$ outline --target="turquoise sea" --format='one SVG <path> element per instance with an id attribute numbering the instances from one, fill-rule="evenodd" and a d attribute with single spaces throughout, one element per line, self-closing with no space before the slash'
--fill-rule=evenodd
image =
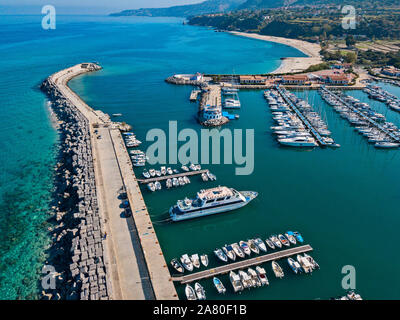
<path id="1" fill-rule="evenodd" d="M 122 120 L 132 125 L 139 139 L 144 141 L 148 130 L 155 128 L 167 129 L 169 120 L 178 120 L 178 129 L 190 128 L 200 130 L 195 118 L 196 105 L 189 102 L 190 87 L 167 85 L 163 79 L 175 73 L 258 73 L 272 71 L 279 66 L 281 57 L 303 55 L 295 49 L 282 45 L 242 38 L 198 27 L 184 26 L 179 18 L 114 18 L 99 16 L 57 16 L 57 30 L 41 30 L 41 16 L 2 16 L 0 23 L 0 109 L 0 142 L 2 158 L 0 164 L 0 299 L 33 299 L 39 292 L 40 271 L 45 259 L 44 251 L 49 242 L 47 222 L 57 136 L 51 125 L 44 95 L 37 89 L 41 81 L 57 70 L 84 61 L 97 61 L 104 67 L 102 71 L 74 79 L 69 85 L 91 106 L 109 113 L 123 113 Z M 143 192 L 167 261 L 184 253 L 209 253 L 211 265 L 217 265 L 212 253 L 215 247 L 257 236 L 264 237 L 291 229 L 300 231 L 315 250 L 312 254 L 322 267 L 311 276 L 294 276 L 282 260 L 286 277 L 282 280 L 275 280 L 269 265 L 265 265 L 271 283 L 269 287 L 256 289 L 234 296 L 230 289 L 225 298 L 256 299 L 326 299 L 343 293 L 341 268 L 346 265 L 355 266 L 357 291 L 367 299 L 399 299 L 400 278 L 396 269 L 400 259 L 396 253 L 400 176 L 398 151 L 378 151 L 369 145 L 314 92 L 296 92 L 301 96 L 307 98 L 326 119 L 335 139 L 342 147 L 336 150 L 318 149 L 311 151 L 298 151 L 279 148 L 271 133 L 272 118 L 261 91 L 244 91 L 239 93 L 243 105 L 239 120 L 230 122 L 225 128 L 255 130 L 255 170 L 251 176 L 235 176 L 234 165 L 207 165 L 217 176 L 219 181 L 205 184 L 195 177 L 188 187 L 155 193 Z M 220 184 L 259 192 L 259 198 L 242 210 L 218 216 L 174 224 L 163 223 L 168 208 L 179 199 L 193 195 L 201 188 Z M 400 126 L 400 115 L 388 110 L 382 103 L 371 101 L 363 92 L 349 92 L 385 114 L 389 120 Z M 209 280 L 203 280 L 209 299 L 219 299 Z M 384 85 L 387 90 L 400 96 L 400 88 Z M 225 275 L 222 279 L 229 290 L 230 286 Z M 178 293 L 182 295 L 182 288 L 177 286 Z"/>

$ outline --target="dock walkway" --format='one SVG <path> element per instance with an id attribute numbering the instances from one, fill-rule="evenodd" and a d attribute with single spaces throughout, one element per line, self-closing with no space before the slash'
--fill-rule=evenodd
<path id="1" fill-rule="evenodd" d="M 303 245 L 305 246 L 296 247 L 281 251 L 276 252 L 261 256 L 258 256 L 253 258 L 232 263 L 222 266 L 195 273 L 182 276 L 178 276 L 172 277 L 172 280 L 184 284 L 199 280 L 216 276 L 221 274 L 225 274 L 231 271 L 239 269 L 247 268 L 255 265 L 259 265 L 266 262 L 280 259 L 288 257 L 297 254 L 308 252 L 314 249 L 309 245 Z"/>
<path id="2" fill-rule="evenodd" d="M 321 90 L 328 93 L 329 94 L 353 111 L 355 113 L 361 117 L 379 130 L 384 133 L 395 141 L 395 142 L 400 143 L 400 138 L 397 137 L 392 133 L 383 127 L 378 123 L 360 111 L 352 105 L 351 104 L 344 101 L 343 99 L 333 92 L 329 90 L 325 87 L 321 87 Z"/>
<path id="3" fill-rule="evenodd" d="M 169 179 L 177 178 L 185 176 L 189 176 L 198 175 L 205 173 L 206 173 L 210 170 L 207 169 L 206 170 L 202 170 L 185 172 L 171 175 L 167 175 L 158 177 L 154 177 L 146 179 L 137 179 L 137 181 L 143 184 L 145 184 L 157 181 L 161 181 Z"/>
<path id="4" fill-rule="evenodd" d="M 303 123 L 310 131 L 318 143 L 318 144 L 322 146 L 326 146 L 328 145 L 324 140 L 322 136 L 319 133 L 312 125 L 308 120 L 296 106 L 293 102 L 279 87 L 280 86 L 276 86 L 275 88 L 280 94 L 283 98 L 288 104 L 291 109 L 293 110 Z"/>

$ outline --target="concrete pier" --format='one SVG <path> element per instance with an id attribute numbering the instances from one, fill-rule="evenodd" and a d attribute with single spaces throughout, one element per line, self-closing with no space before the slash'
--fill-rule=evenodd
<path id="1" fill-rule="evenodd" d="M 100 111 L 95 111 L 81 100 L 67 85 L 72 78 L 85 73 L 98 70 L 98 66 L 91 64 L 80 64 L 56 73 L 49 77 L 47 81 L 59 91 L 65 99 L 79 110 L 86 119 L 89 125 L 99 211 L 107 235 L 104 246 L 106 252 L 104 261 L 112 290 L 111 299 L 177 299 L 177 295 L 168 269 L 150 218 L 133 171 L 132 165 L 120 131 L 121 125 L 111 121 L 109 116 Z M 125 218 L 121 215 L 123 211 L 121 196 L 126 193 L 133 213 L 131 218 Z"/>

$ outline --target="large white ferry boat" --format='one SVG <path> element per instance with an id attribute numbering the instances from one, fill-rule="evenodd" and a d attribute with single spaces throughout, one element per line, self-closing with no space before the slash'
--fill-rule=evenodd
<path id="1" fill-rule="evenodd" d="M 258 193 L 251 191 L 242 191 L 240 192 L 234 189 L 222 186 L 218 187 L 199 191 L 195 199 L 190 199 L 186 198 L 183 200 L 179 200 L 176 205 L 170 208 L 170 216 L 173 221 L 178 221 L 196 218 L 237 209 L 246 205 L 252 200 L 257 197 Z"/>

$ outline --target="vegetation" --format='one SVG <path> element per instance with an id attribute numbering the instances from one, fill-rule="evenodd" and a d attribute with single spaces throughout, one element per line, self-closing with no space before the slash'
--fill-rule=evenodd
<path id="1" fill-rule="evenodd" d="M 358 58 L 357 62 L 363 65 L 367 65 L 373 68 L 386 66 L 388 65 L 395 66 L 395 67 L 400 69 L 400 51 L 387 53 L 369 50 L 367 51 L 360 51 L 358 54 Z"/>
<path id="2" fill-rule="evenodd" d="M 329 69 L 329 64 L 325 62 L 323 63 L 311 66 L 303 72 L 315 72 L 317 71 Z"/>

